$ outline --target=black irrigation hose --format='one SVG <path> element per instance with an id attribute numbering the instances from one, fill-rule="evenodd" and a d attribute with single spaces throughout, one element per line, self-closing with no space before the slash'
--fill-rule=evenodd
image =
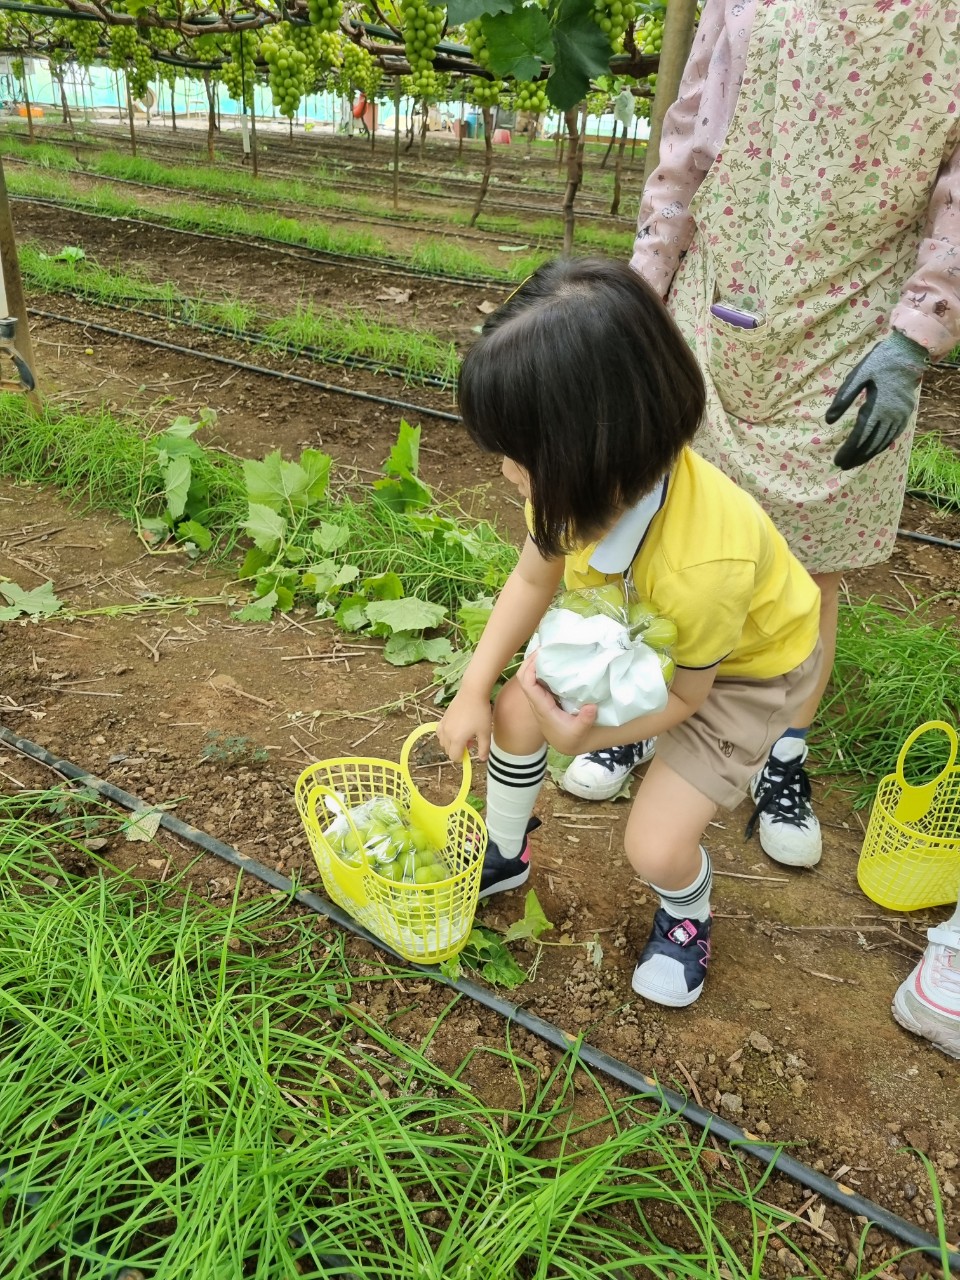
<path id="1" fill-rule="evenodd" d="M 27 314 L 56 322 L 74 325 L 128 341 L 132 341 L 194 358 L 206 360 L 254 373 L 292 382 L 319 390 L 351 397 L 408 411 L 413 414 L 459 423 L 463 420 L 457 414 L 348 388 L 298 375 L 251 364 L 228 357 L 202 351 L 78 318 L 29 307 Z"/>
<path id="2" fill-rule="evenodd" d="M 295 358 L 307 358 L 317 362 L 375 373 L 380 373 L 442 391 L 455 390 L 456 381 L 439 374 L 419 373 L 410 369 L 381 362 L 372 357 L 349 355 L 336 356 L 310 344 L 299 345 L 272 338 L 266 334 L 255 332 L 239 332 L 233 329 L 186 318 L 183 314 L 165 314 L 145 311 L 140 308 L 98 298 L 94 294 L 70 289 L 45 288 L 39 283 L 37 289 L 46 293 L 70 297 L 108 309 L 190 329 L 245 344 L 264 347 L 273 352 Z M 183 304 L 182 311 L 196 302 L 192 299 L 184 298 L 179 300 Z M 138 298 L 129 298 L 128 302 L 139 302 Z"/>
<path id="3" fill-rule="evenodd" d="M 210 233 L 175 224 L 101 212 L 65 199 L 10 194 L 9 199 L 17 202 L 70 210 L 85 216 L 116 222 L 132 223 L 139 228 L 146 227 L 172 233 L 237 245 L 245 249 L 257 245 L 303 260 L 358 267 L 367 270 L 374 268 L 380 273 L 435 281 L 460 287 L 512 289 L 516 287 L 517 281 L 493 277 L 461 277 L 411 266 L 405 266 L 397 260 L 317 249 L 252 233 L 247 236 Z"/>
<path id="4" fill-rule="evenodd" d="M 935 536 L 898 528 L 897 532 L 897 536 L 927 544 L 960 551 L 960 541 L 953 541 L 940 538 Z"/>
<path id="5" fill-rule="evenodd" d="M 311 891 L 299 889 L 293 881 L 222 841 L 165 812 L 160 815 L 161 827 L 264 883 L 395 958 L 404 965 L 452 989 L 528 1031 L 562 1051 L 572 1053 L 585 1064 L 639 1095 L 655 1098 L 675 1114 L 718 1137 L 854 1216 L 861 1216 L 904 1243 L 940 1261 L 945 1257 L 951 1271 L 960 1272 L 960 1248 L 940 1241 L 926 1231 L 713 1112 L 689 1100 L 626 1063 L 563 1031 L 560 1027 L 466 979 L 451 980 L 437 969 L 407 961 L 362 927 L 345 912 Z M 0 739 L 12 748 L 131 811 L 140 813 L 150 807 L 137 797 L 105 781 L 0 725 Z"/>

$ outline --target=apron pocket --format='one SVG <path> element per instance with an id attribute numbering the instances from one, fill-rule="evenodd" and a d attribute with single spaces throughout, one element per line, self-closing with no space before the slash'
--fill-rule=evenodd
<path id="1" fill-rule="evenodd" d="M 770 326 L 764 317 L 759 317 L 757 328 L 745 329 L 707 312 L 707 372 L 725 409 L 736 417 L 750 421 L 761 421 L 769 414 L 770 406 L 782 400 L 783 389 L 779 385 L 782 375 L 778 369 L 767 368 L 771 335 Z"/>

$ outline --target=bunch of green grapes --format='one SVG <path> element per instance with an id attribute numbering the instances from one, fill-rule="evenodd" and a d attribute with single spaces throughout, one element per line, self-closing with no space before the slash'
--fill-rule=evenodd
<path id="1" fill-rule="evenodd" d="M 426 103 L 434 102 L 447 98 L 449 90 L 448 78 L 430 68 L 426 70 L 417 71 L 408 76 L 401 77 L 401 89 L 404 94 L 416 100 Z"/>
<path id="2" fill-rule="evenodd" d="M 652 55 L 660 53 L 662 46 L 664 19 L 663 12 L 648 16 L 637 32 L 637 46 L 641 54 Z"/>
<path id="3" fill-rule="evenodd" d="M 485 69 L 489 68 L 490 57 L 489 51 L 480 20 L 476 19 L 466 23 L 464 29 L 466 42 L 475 63 Z"/>
<path id="4" fill-rule="evenodd" d="M 63 20 L 54 24 L 55 28 L 70 45 L 74 61 L 84 67 L 89 67 L 96 60 L 103 36 L 103 28 L 95 22 L 72 20 Z"/>
<path id="5" fill-rule="evenodd" d="M 320 31 L 332 33 L 338 31 L 343 10 L 342 0 L 308 0 L 308 11 L 310 22 Z"/>
<path id="6" fill-rule="evenodd" d="M 498 104 L 503 90 L 503 82 L 499 80 L 490 81 L 479 77 L 471 77 L 468 82 L 467 89 L 467 95 L 470 101 L 481 107 L 491 107 Z"/>
<path id="7" fill-rule="evenodd" d="M 155 74 L 155 66 L 148 46 L 139 38 L 135 26 L 110 26 L 107 33 L 109 48 L 108 66 L 115 71 L 123 70 L 127 78 L 131 94 L 134 99 L 141 98 L 146 92 Z"/>
<path id="8" fill-rule="evenodd" d="M 634 22 L 637 12 L 634 0 L 593 0 L 593 19 L 608 37 L 612 51 L 622 50 L 624 33 L 629 25 Z"/>
<path id="9" fill-rule="evenodd" d="M 243 107 L 252 108 L 254 100 L 256 42 L 252 34 L 235 32 L 229 36 L 229 59 L 222 69 L 223 82 L 231 98 L 239 103 L 243 95 Z"/>
<path id="10" fill-rule="evenodd" d="M 401 12 L 405 51 L 413 74 L 432 71 L 436 47 L 444 27 L 445 8 L 433 6 L 418 0 L 401 0 Z"/>
<path id="11" fill-rule="evenodd" d="M 545 84 L 541 82 L 518 81 L 515 85 L 515 105 L 517 110 L 531 112 L 535 114 L 543 114 L 548 108 L 548 102 Z"/>
<path id="12" fill-rule="evenodd" d="M 296 115 L 307 85 L 307 54 L 296 46 L 290 38 L 290 23 L 281 23 L 266 34 L 262 40 L 261 51 L 269 69 L 268 81 L 274 101 L 281 114 L 292 120 Z"/>
<path id="13" fill-rule="evenodd" d="M 375 97 L 382 83 L 383 73 L 376 61 L 366 50 L 346 39 L 342 51 L 342 68 L 337 84 L 337 92 L 349 96 L 355 88 L 364 94 L 368 100 Z"/>

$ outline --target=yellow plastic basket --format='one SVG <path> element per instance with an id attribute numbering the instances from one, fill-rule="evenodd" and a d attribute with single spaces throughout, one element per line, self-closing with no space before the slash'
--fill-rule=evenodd
<path id="1" fill-rule="evenodd" d="M 403 744 L 399 764 L 376 758 L 337 758 L 313 764 L 301 774 L 296 785 L 296 801 L 327 895 L 403 957 L 423 963 L 436 963 L 458 953 L 469 936 L 478 899 L 483 858 L 487 842 L 486 826 L 475 810 L 465 803 L 471 781 L 470 757 L 464 756 L 461 787 L 449 806 L 432 805 L 418 790 L 409 772 L 410 753 L 416 741 L 437 729 L 434 723 L 417 728 Z M 334 818 L 323 803 L 332 793 L 348 810 L 378 796 L 388 796 L 409 813 L 414 824 L 426 831 L 454 873 L 449 879 L 426 885 L 400 884 L 379 875 L 362 854 L 363 866 L 350 866 L 334 853 L 323 834 Z"/>
<path id="2" fill-rule="evenodd" d="M 956 902 L 960 890 L 960 767 L 956 764 L 959 737 L 952 726 L 940 720 L 923 724 L 909 735 L 898 757 L 895 772 L 881 779 L 858 864 L 858 881 L 865 894 L 881 906 L 901 912 Z M 932 781 L 918 786 L 910 785 L 904 775 L 904 765 L 909 751 L 919 738 L 933 729 L 946 733 L 951 748 L 947 764 Z"/>

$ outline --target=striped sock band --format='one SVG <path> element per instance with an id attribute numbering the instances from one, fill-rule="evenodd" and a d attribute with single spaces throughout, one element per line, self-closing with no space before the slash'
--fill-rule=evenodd
<path id="1" fill-rule="evenodd" d="M 651 888 L 659 895 L 661 907 L 672 917 L 679 919 L 688 918 L 699 921 L 706 921 L 710 915 L 710 896 L 712 885 L 712 863 L 706 851 L 701 847 L 701 868 L 695 880 L 688 887 L 677 890 L 666 890 L 651 884 Z"/>
<path id="2" fill-rule="evenodd" d="M 490 839 L 496 844 L 501 855 L 506 858 L 518 857 L 522 850 L 527 827 L 546 772 L 546 746 L 531 755 L 515 755 L 503 750 L 492 741 L 487 764 L 487 794 L 485 820 Z"/>

